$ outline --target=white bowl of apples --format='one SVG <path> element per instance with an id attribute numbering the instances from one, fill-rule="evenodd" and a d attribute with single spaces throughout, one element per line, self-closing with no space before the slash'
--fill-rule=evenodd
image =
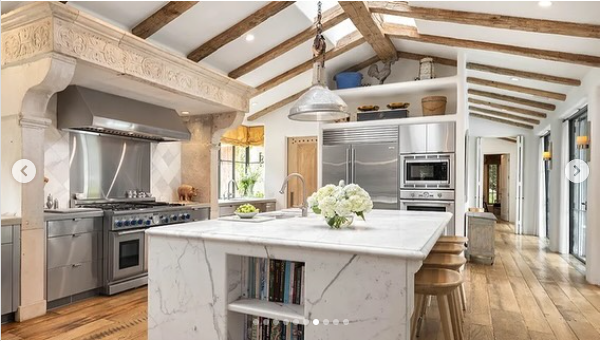
<path id="1" fill-rule="evenodd" d="M 237 208 L 235 212 L 234 212 L 239 218 L 244 219 L 250 219 L 257 215 L 259 213 L 259 209 L 258 209 L 254 206 L 250 204 L 244 204 Z"/>

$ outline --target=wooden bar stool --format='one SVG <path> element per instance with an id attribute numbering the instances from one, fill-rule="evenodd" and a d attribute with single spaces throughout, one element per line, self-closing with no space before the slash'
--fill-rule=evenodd
<path id="1" fill-rule="evenodd" d="M 462 276 L 459 272 L 453 270 L 445 269 L 428 268 L 422 267 L 415 275 L 415 288 L 416 302 L 414 315 L 411 324 L 411 338 L 414 339 L 417 333 L 418 320 L 425 308 L 426 304 L 426 300 L 428 296 L 435 296 L 437 300 L 444 338 L 450 340 L 462 338 L 462 320 L 457 315 L 459 308 L 457 307 L 458 301 L 456 295 L 457 289 L 463 281 Z"/>
<path id="2" fill-rule="evenodd" d="M 462 245 L 449 243 L 439 243 L 434 245 L 431 251 L 431 253 L 439 253 L 450 254 L 459 255 L 463 254 L 466 248 Z"/>
<path id="3" fill-rule="evenodd" d="M 468 239 L 467 237 L 459 236 L 442 236 L 438 239 L 437 243 L 446 243 L 463 245 L 463 246 L 468 243 Z"/>
<path id="4" fill-rule="evenodd" d="M 430 255 L 437 254 L 450 254 L 459 256 L 462 258 L 466 259 L 464 256 L 464 252 L 466 249 L 464 245 L 449 243 L 436 243 L 432 249 Z M 459 295 L 463 310 L 466 311 L 467 307 L 466 294 L 466 289 L 464 285 L 461 285 L 460 291 Z M 462 273 L 462 265 L 460 269 L 456 269 Z M 458 238 L 464 238 L 463 236 Z"/>
<path id="5" fill-rule="evenodd" d="M 467 261 L 465 257 L 459 255 L 440 253 L 431 253 L 423 262 L 423 267 L 432 268 L 441 268 L 453 270 L 457 271 L 462 273 L 462 269 Z M 462 309 L 466 311 L 466 304 L 465 287 L 463 282 L 460 286 L 459 290 L 458 295 Z M 462 311 L 461 314 L 462 317 Z"/>

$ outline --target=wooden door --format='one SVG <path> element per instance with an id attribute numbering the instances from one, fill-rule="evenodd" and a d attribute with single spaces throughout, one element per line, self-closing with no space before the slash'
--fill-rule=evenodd
<path id="1" fill-rule="evenodd" d="M 317 152 L 318 148 L 316 136 L 307 136 L 305 137 L 290 137 L 287 141 L 287 174 L 295 173 L 299 173 L 304 177 L 306 184 L 307 197 L 317 190 Z M 290 181 L 287 188 L 287 207 L 298 207 L 302 205 L 302 188 L 299 179 L 295 178 Z"/>

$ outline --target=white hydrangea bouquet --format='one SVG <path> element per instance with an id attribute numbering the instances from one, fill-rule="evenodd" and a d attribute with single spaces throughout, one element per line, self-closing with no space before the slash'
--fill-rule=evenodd
<path id="1" fill-rule="evenodd" d="M 330 184 L 323 187 L 311 195 L 308 199 L 308 205 L 315 213 L 323 216 L 328 224 L 331 228 L 338 229 L 352 225 L 355 214 L 365 220 L 365 214 L 371 211 L 373 207 L 373 203 L 368 192 L 355 184 L 344 185 L 342 180 L 338 186 Z"/>

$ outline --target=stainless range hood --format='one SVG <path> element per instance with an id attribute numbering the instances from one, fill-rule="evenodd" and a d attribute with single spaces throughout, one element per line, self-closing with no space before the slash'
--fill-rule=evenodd
<path id="1" fill-rule="evenodd" d="M 155 141 L 167 141 L 190 140 L 191 134 L 175 110 L 82 87 L 73 85 L 58 94 L 57 105 L 57 127 L 64 130 L 89 132 L 137 138 Z"/>

